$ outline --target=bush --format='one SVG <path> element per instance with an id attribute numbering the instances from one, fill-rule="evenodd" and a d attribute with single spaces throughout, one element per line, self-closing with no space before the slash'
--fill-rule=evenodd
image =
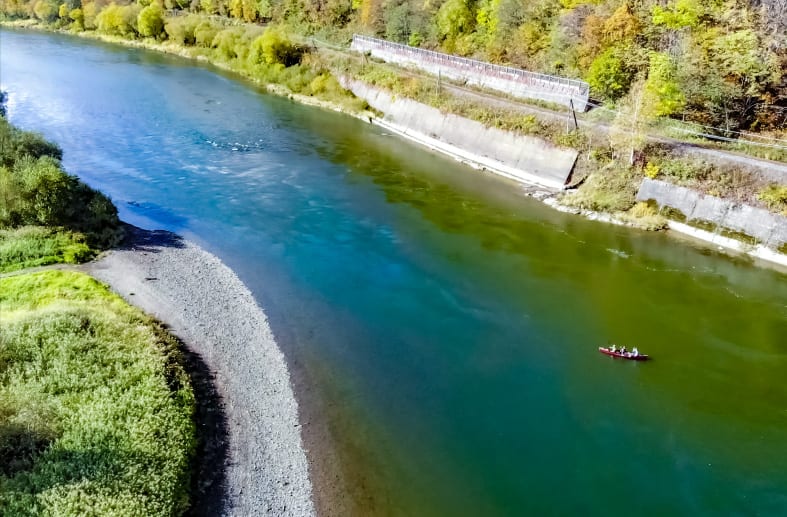
<path id="1" fill-rule="evenodd" d="M 138 29 L 140 34 L 144 37 L 160 38 L 164 33 L 164 12 L 161 6 L 157 3 L 152 3 L 140 11 L 137 20 Z"/>
<path id="2" fill-rule="evenodd" d="M 219 55 L 223 60 L 228 61 L 234 59 L 239 56 L 238 49 L 238 43 L 242 36 L 244 30 L 235 28 L 228 28 L 217 33 L 212 42 L 212 47 L 216 49 Z"/>
<path id="3" fill-rule="evenodd" d="M 219 31 L 216 27 L 206 20 L 199 23 L 194 29 L 195 42 L 197 46 L 206 47 L 210 47 Z"/>
<path id="4" fill-rule="evenodd" d="M 112 3 L 101 11 L 96 18 L 96 23 L 99 30 L 107 34 L 111 34 L 129 38 L 134 38 L 139 34 L 137 20 L 142 7 L 137 4 L 133 4 L 122 6 Z"/>
<path id="5" fill-rule="evenodd" d="M 199 17 L 192 15 L 185 17 L 174 17 L 166 19 L 165 27 L 165 31 L 169 40 L 187 46 L 197 44 L 195 33 L 196 28 L 199 24 Z"/>
<path id="6" fill-rule="evenodd" d="M 304 53 L 304 49 L 290 41 L 286 35 L 277 29 L 271 28 L 253 41 L 249 53 L 250 63 L 256 65 L 264 63 L 270 65 L 280 64 L 288 67 L 300 63 L 302 57 Z"/>
<path id="7" fill-rule="evenodd" d="M 28 225 L 59 226 L 84 234 L 90 246 L 107 247 L 115 244 L 120 237 L 120 226 L 116 208 L 107 197 L 62 170 L 59 160 L 62 153 L 58 147 L 44 140 L 38 135 L 17 130 L 4 119 L 0 119 L 0 202 L 0 228 Z"/>
<path id="8" fill-rule="evenodd" d="M 758 192 L 757 197 L 758 199 L 767 205 L 770 210 L 781 212 L 787 215 L 787 185 L 771 184 Z"/>
<path id="9" fill-rule="evenodd" d="M 46 140 L 39 134 L 31 132 L 21 131 L 15 128 L 4 118 L 0 117 L 0 166 L 9 167 L 13 166 L 17 159 L 27 156 L 34 158 L 46 156 L 59 160 L 62 159 L 62 151 L 57 145 Z"/>
<path id="10" fill-rule="evenodd" d="M 631 170 L 621 166 L 609 166 L 604 169 L 590 174 L 588 178 L 579 188 L 576 192 L 568 193 L 562 198 L 562 202 L 569 206 L 603 212 L 622 212 L 631 209 L 635 204 L 636 193 L 641 179 Z"/>

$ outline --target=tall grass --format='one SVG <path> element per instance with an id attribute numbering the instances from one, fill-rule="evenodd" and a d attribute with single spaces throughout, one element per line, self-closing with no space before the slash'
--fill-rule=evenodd
<path id="1" fill-rule="evenodd" d="M 182 513 L 188 507 L 189 461 L 195 447 L 195 429 L 192 419 L 194 396 L 186 374 L 181 366 L 177 342 L 155 323 L 88 276 L 72 272 L 50 271 L 0 279 L 0 473 L 0 515 L 172 515 Z"/>
<path id="2" fill-rule="evenodd" d="M 83 234 L 68 231 L 61 228 L 51 228 L 30 226 L 14 229 L 0 230 L 0 273 L 20 269 L 57 263 L 80 263 L 91 259 L 96 252 L 89 247 Z"/>

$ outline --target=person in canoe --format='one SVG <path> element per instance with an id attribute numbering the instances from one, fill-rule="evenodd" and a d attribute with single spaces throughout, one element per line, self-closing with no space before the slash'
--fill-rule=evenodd
<path id="1" fill-rule="evenodd" d="M 612 344 L 609 348 L 610 351 L 614 353 L 617 351 L 617 346 L 614 344 Z"/>
<path id="2" fill-rule="evenodd" d="M 632 350 L 632 356 L 636 357 L 639 356 L 639 352 L 636 346 Z"/>
<path id="3" fill-rule="evenodd" d="M 618 352 L 621 354 L 625 355 L 627 353 L 627 349 L 626 346 L 622 346 Z"/>

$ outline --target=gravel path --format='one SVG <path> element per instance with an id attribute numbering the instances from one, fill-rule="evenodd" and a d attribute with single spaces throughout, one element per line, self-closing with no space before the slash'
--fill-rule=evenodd
<path id="1" fill-rule="evenodd" d="M 265 315 L 238 277 L 218 259 L 197 246 L 170 233 L 129 228 L 130 238 L 125 247 L 112 251 L 83 269 L 108 284 L 127 300 L 162 321 L 195 353 L 199 355 L 213 374 L 225 415 L 228 441 L 223 490 L 219 491 L 221 502 L 209 504 L 216 509 L 195 508 L 193 513 L 248 516 L 257 515 L 296 516 L 315 515 L 306 454 L 302 445 L 297 403 L 290 382 L 290 375 L 283 355 L 277 346 Z"/>

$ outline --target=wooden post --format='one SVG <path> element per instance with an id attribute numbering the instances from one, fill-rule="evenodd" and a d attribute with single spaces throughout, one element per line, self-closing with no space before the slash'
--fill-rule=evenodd
<path id="1" fill-rule="evenodd" d="M 578 125 L 576 117 L 575 110 L 573 102 L 573 98 L 571 99 L 570 100 L 570 104 L 571 112 L 573 117 L 574 125 L 574 130 L 578 129 Z"/>
<path id="2" fill-rule="evenodd" d="M 441 71 L 442 70 L 438 69 L 437 88 L 439 94 L 441 91 Z"/>

